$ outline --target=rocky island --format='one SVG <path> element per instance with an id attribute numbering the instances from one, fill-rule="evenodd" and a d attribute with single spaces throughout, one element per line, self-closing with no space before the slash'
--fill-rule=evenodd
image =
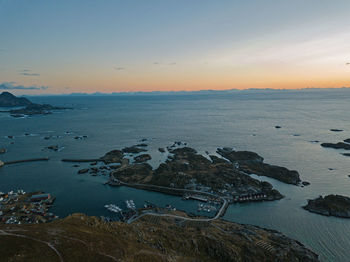
<path id="1" fill-rule="evenodd" d="M 161 192 L 169 194 L 182 195 L 193 192 L 197 194 L 211 195 L 215 197 L 226 197 L 232 202 L 244 200 L 276 200 L 284 197 L 267 182 L 262 182 L 253 178 L 237 169 L 231 162 L 213 155 L 209 159 L 197 153 L 195 149 L 188 147 L 174 148 L 168 147 L 169 157 L 165 162 L 160 164 L 158 168 L 154 169 L 147 163 L 139 161 L 137 156 L 134 163 L 129 163 L 129 159 L 126 159 L 124 153 L 127 150 L 113 150 L 101 158 L 106 164 L 115 163 L 121 164 L 117 169 L 110 171 L 110 184 L 117 185 L 123 185 Z M 140 155 L 141 159 L 149 158 L 149 155 Z M 132 152 L 140 152 L 134 146 Z"/>
<path id="2" fill-rule="evenodd" d="M 0 107 L 12 107 L 27 106 L 33 103 L 26 98 L 22 97 L 17 97 L 12 94 L 8 92 L 2 92 L 0 95 Z"/>
<path id="3" fill-rule="evenodd" d="M 328 148 L 339 149 L 350 150 L 350 144 L 342 142 L 337 142 L 339 143 L 322 143 L 321 146 L 324 147 Z"/>
<path id="4" fill-rule="evenodd" d="M 308 204 L 305 206 L 303 208 L 311 212 L 327 216 L 333 216 L 345 218 L 350 218 L 350 198 L 345 196 L 337 195 L 328 195 L 324 197 L 320 196 L 317 198 L 313 200 L 308 200 Z"/>
<path id="5" fill-rule="evenodd" d="M 171 218 L 150 216 L 146 216 L 131 224 L 119 222 L 108 222 L 96 217 L 89 217 L 82 214 L 74 214 L 62 219 L 39 225 L 14 225 L 0 226 L 0 250 L 1 258 L 5 261 L 12 261 L 15 256 L 18 261 L 150 261 L 247 261 L 255 262 L 266 261 L 286 261 L 291 262 L 295 261 L 314 262 L 319 261 L 318 255 L 308 249 L 299 242 L 291 239 L 276 231 L 219 220 L 210 223 L 190 221 L 181 221 Z"/>
<path id="6" fill-rule="evenodd" d="M 290 170 L 284 167 L 277 166 L 264 163 L 264 158 L 254 152 L 246 151 L 235 151 L 230 148 L 226 148 L 220 149 L 220 147 L 217 151 L 220 155 L 229 160 L 230 162 L 235 164 L 238 169 L 247 173 L 251 174 L 255 174 L 259 176 L 264 176 L 273 178 L 285 183 L 297 185 L 301 182 L 300 177 L 298 172 L 294 170 Z"/>
<path id="7" fill-rule="evenodd" d="M 40 115 L 51 114 L 53 110 L 58 110 L 69 109 L 71 108 L 59 107 L 54 106 L 47 104 L 37 104 L 33 103 L 29 100 L 26 98 L 21 97 L 17 97 L 12 94 L 8 92 L 4 92 L 0 94 L 0 107 L 23 107 L 18 109 L 13 109 L 6 111 L 1 111 L 4 112 L 8 112 L 13 117 L 22 117 L 26 115 L 28 116 L 33 115 Z"/>

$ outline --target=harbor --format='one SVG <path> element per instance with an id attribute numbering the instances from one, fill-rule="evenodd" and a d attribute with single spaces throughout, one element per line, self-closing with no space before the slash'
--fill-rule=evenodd
<path id="1" fill-rule="evenodd" d="M 0 223 L 9 224 L 33 224 L 44 223 L 52 221 L 58 218 L 58 216 L 56 216 L 51 212 L 49 210 L 56 199 L 49 194 L 41 192 L 31 193 L 27 193 L 23 190 L 12 191 L 6 193 L 0 191 Z"/>

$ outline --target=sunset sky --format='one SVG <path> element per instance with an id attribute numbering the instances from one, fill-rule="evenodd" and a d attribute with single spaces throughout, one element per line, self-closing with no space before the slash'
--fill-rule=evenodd
<path id="1" fill-rule="evenodd" d="M 295 0 L 291 1 L 261 0 L 207 0 L 156 0 L 94 1 L 0 0 L 0 91 L 8 90 L 20 94 L 32 94 L 86 92 L 97 92 L 153 91 L 219 89 L 275 88 L 339 87 L 350 86 L 350 0 Z"/>

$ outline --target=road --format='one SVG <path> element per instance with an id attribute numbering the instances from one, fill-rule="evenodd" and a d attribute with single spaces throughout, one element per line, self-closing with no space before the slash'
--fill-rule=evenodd
<path id="1" fill-rule="evenodd" d="M 222 216 L 228 204 L 228 201 L 224 198 L 222 198 L 223 202 L 223 203 L 220 209 L 214 218 L 191 218 L 180 216 L 168 214 L 149 213 L 144 213 L 139 216 L 134 218 L 130 218 L 127 222 L 129 224 L 134 222 L 142 217 L 149 215 L 153 216 L 168 217 L 180 219 L 188 221 L 189 221 L 209 222 L 215 220 Z"/>

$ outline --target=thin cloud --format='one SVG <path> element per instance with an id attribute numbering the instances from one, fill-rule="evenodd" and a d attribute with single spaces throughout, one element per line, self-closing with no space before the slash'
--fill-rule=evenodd
<path id="1" fill-rule="evenodd" d="M 30 73 L 22 72 L 24 73 L 20 73 L 20 75 L 27 76 L 40 76 L 40 74 L 36 73 Z"/>
<path id="2" fill-rule="evenodd" d="M 167 66 L 165 65 L 172 66 L 173 66 L 177 64 L 176 62 L 166 63 L 157 62 L 153 62 L 153 65 L 163 65 Z"/>
<path id="3" fill-rule="evenodd" d="M 33 73 L 32 70 L 26 69 L 22 69 L 24 70 L 19 70 L 19 74 L 25 76 L 39 76 L 41 75 L 37 73 Z"/>
<path id="4" fill-rule="evenodd" d="M 127 69 L 124 67 L 114 67 L 115 70 L 120 71 Z"/>
<path id="5" fill-rule="evenodd" d="M 348 62 L 344 65 L 349 66 L 350 64 L 350 62 Z"/>
<path id="6" fill-rule="evenodd" d="M 49 88 L 48 86 L 30 86 L 16 85 L 16 83 L 14 82 L 5 82 L 0 84 L 0 90 L 45 90 Z"/>

